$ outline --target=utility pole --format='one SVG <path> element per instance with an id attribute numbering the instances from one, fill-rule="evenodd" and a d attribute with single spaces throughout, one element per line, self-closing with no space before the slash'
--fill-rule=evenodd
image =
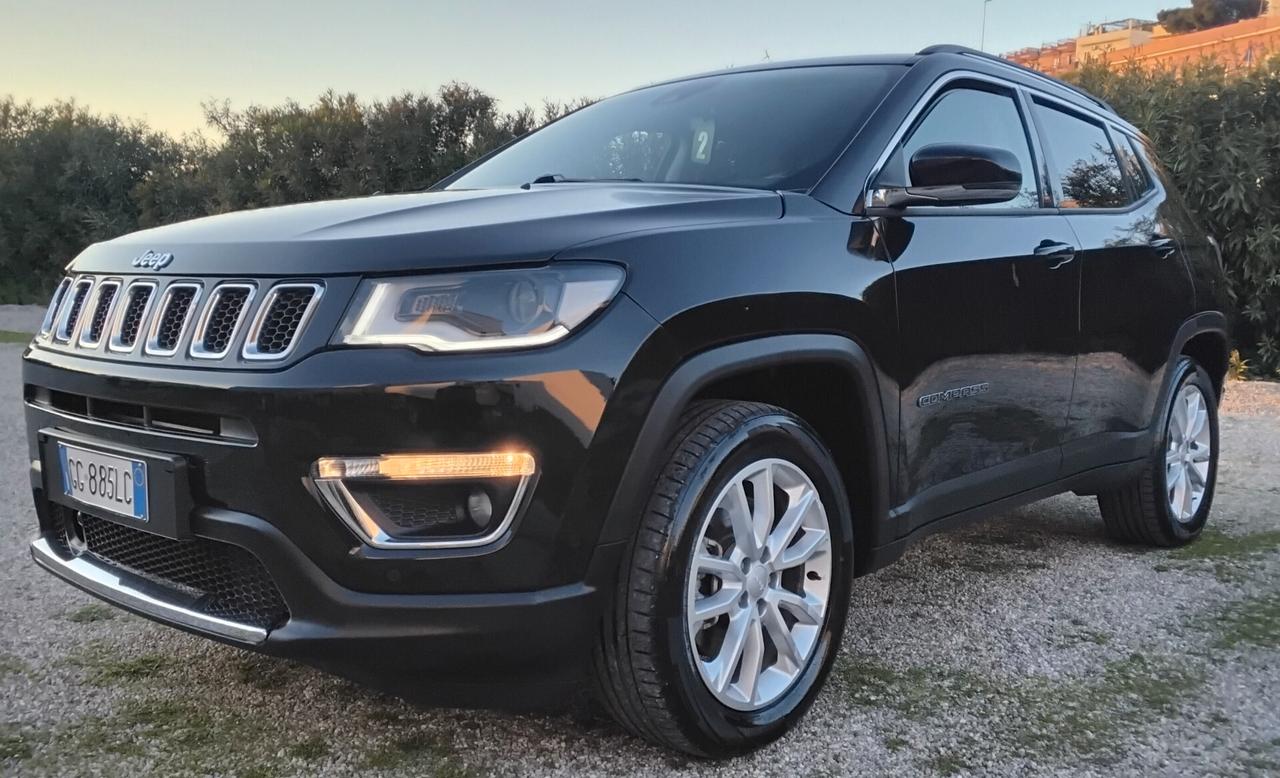
<path id="1" fill-rule="evenodd" d="M 987 7 L 992 0 L 983 0 L 982 15 L 982 20 L 979 49 L 985 52 L 985 38 L 987 18 Z"/>

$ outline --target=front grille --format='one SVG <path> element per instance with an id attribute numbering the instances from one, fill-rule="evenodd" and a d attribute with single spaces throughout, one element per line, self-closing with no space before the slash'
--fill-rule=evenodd
<path id="1" fill-rule="evenodd" d="M 136 343 L 143 324 L 150 300 L 156 288 L 153 284 L 145 283 L 138 283 L 129 287 L 127 294 L 126 306 L 121 317 L 118 329 L 113 339 L 113 347 L 124 350 L 131 350 Z"/>
<path id="2" fill-rule="evenodd" d="M 165 355 L 171 354 L 176 350 L 184 332 L 192 309 L 199 293 L 199 287 L 193 284 L 174 284 L 168 288 L 163 299 L 147 345 L 147 352 Z"/>
<path id="3" fill-rule="evenodd" d="M 117 292 L 119 288 L 119 282 L 106 282 L 100 285 L 95 299 L 95 303 L 89 326 L 82 338 L 82 345 L 96 346 L 101 340 Z"/>
<path id="4" fill-rule="evenodd" d="M 272 629 L 288 619 L 290 611 L 263 564 L 248 551 L 237 546 L 203 538 L 186 541 L 177 541 L 132 528 L 63 506 L 53 505 L 54 516 L 60 529 L 58 540 L 64 553 L 72 555 L 74 546 L 103 563 L 128 571 L 192 600 L 191 608 L 203 614 L 265 629 Z"/>
<path id="5" fill-rule="evenodd" d="M 286 360 L 297 349 L 326 289 L 323 282 L 289 280 L 273 282 L 250 279 L 170 279 L 156 276 L 113 277 L 101 281 L 90 275 L 78 275 L 63 279 L 56 290 L 36 341 L 37 346 L 54 350 L 98 351 L 101 356 L 118 360 L 134 359 L 140 351 L 150 362 L 161 357 L 189 365 L 201 363 L 231 368 L 254 367 L 269 368 L 265 362 Z"/>
<path id="6" fill-rule="evenodd" d="M 273 288 L 265 300 L 257 322 L 250 334 L 250 342 L 246 344 L 246 356 L 259 359 L 278 359 L 286 355 L 291 349 L 298 333 L 302 327 L 319 297 L 322 288 L 314 284 L 282 284 Z"/>

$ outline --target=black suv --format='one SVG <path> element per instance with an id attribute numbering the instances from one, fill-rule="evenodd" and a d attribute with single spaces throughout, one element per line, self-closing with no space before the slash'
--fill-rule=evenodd
<path id="1" fill-rule="evenodd" d="M 114 604 L 196 633 L 404 690 L 411 680 L 440 702 L 533 705 L 590 682 L 598 699 L 629 731 L 672 748 L 707 757 L 743 752 L 780 736 L 811 703 L 838 652 L 853 580 L 887 565 L 922 534 L 1064 491 L 1097 495 L 1105 527 L 1116 539 L 1164 547 L 1193 541 L 1206 522 L 1215 482 L 1217 407 L 1228 359 L 1224 279 L 1216 246 L 1188 213 L 1141 133 L 1098 100 L 1065 84 L 961 47 L 936 47 L 914 55 L 774 63 L 657 84 L 593 104 L 481 159 L 426 192 L 273 208 L 196 220 L 92 245 L 73 261 L 23 365 L 32 482 L 40 529 L 31 552 L 44 569 Z"/>

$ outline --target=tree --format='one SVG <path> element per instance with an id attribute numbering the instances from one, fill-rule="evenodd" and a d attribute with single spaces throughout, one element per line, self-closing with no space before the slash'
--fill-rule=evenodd
<path id="1" fill-rule="evenodd" d="M 1172 33 L 1183 33 L 1212 28 L 1259 16 L 1265 0 L 1192 0 L 1191 7 L 1169 9 L 1160 11 L 1157 16 L 1159 23 Z"/>

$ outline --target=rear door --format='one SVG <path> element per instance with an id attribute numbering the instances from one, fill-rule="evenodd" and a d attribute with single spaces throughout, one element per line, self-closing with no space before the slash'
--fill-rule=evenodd
<path id="1" fill-rule="evenodd" d="M 1036 98 L 1033 110 L 1049 165 L 1055 197 L 1081 245 L 1081 343 L 1075 390 L 1064 449 L 1064 472 L 1075 472 L 1105 463 L 1124 461 L 1146 455 L 1140 435 L 1149 425 L 1174 336 L 1194 308 L 1193 292 L 1166 193 L 1138 158 L 1129 137 L 1102 120 L 1045 98 Z"/>
<path id="2" fill-rule="evenodd" d="M 878 222 L 893 256 L 900 314 L 901 494 L 912 518 L 904 531 L 934 519 L 1052 481 L 1057 475 L 1073 380 L 1078 323 L 1079 266 L 1074 237 L 1065 219 L 1046 204 L 1024 102 L 1014 89 L 990 83 L 962 81 L 938 94 L 891 154 L 878 180 L 908 175 L 904 166 L 918 148 L 937 143 L 973 144 L 1008 149 L 1018 157 L 1024 180 L 1022 192 L 1012 202 L 966 207 L 912 207 Z"/>

